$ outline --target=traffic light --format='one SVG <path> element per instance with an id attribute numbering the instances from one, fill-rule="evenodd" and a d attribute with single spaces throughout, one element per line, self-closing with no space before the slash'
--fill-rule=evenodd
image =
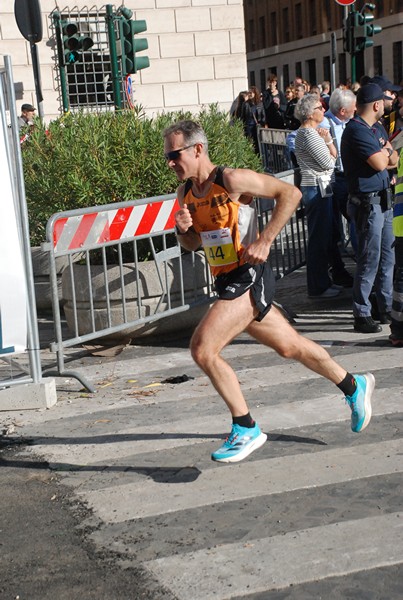
<path id="1" fill-rule="evenodd" d="M 345 50 L 353 54 L 363 51 L 367 48 L 374 46 L 373 36 L 382 31 L 382 27 L 373 24 L 374 16 L 372 13 L 363 11 L 365 10 L 375 11 L 375 5 L 366 3 L 361 12 L 351 11 L 348 16 L 346 23 Z"/>
<path id="2" fill-rule="evenodd" d="M 119 8 L 118 26 L 120 47 L 121 65 L 122 75 L 127 76 L 140 70 L 149 67 L 149 58 L 145 56 L 141 57 L 136 56 L 138 52 L 148 49 L 148 43 L 146 38 L 136 39 L 136 35 L 147 30 L 146 20 L 132 20 L 132 11 L 124 7 Z"/>
<path id="3" fill-rule="evenodd" d="M 65 21 L 61 20 L 61 24 L 65 63 L 66 65 L 73 64 L 83 59 L 82 52 L 88 51 L 94 44 L 93 39 L 87 35 L 79 36 L 79 29 L 77 23 Z"/>
<path id="4" fill-rule="evenodd" d="M 355 15 L 357 15 L 356 11 L 351 11 L 348 15 L 346 21 L 345 19 L 345 24 L 343 34 L 343 47 L 344 51 L 353 54 L 354 52 L 354 38 L 353 34 L 355 21 Z"/>

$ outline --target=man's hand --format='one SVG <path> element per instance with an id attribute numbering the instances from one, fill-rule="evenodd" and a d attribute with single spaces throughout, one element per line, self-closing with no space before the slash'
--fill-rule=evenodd
<path id="1" fill-rule="evenodd" d="M 242 253 L 241 258 L 243 261 L 252 265 L 260 264 L 264 263 L 267 259 L 269 254 L 271 245 L 262 238 L 259 239 L 247 246 Z"/>
<path id="2" fill-rule="evenodd" d="M 175 219 L 177 227 L 181 233 L 186 233 L 193 223 L 192 218 L 190 212 L 187 207 L 187 204 L 184 204 L 180 210 L 175 213 Z"/>

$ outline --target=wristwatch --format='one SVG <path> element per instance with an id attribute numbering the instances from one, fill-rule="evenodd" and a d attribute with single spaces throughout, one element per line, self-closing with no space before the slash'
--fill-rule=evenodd
<path id="1" fill-rule="evenodd" d="M 388 147 L 384 146 L 384 150 L 385 148 L 388 152 L 389 154 L 389 158 L 393 153 L 394 152 L 393 148 Z"/>

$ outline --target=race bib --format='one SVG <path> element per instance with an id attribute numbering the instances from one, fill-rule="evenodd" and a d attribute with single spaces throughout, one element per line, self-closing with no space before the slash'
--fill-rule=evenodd
<path id="1" fill-rule="evenodd" d="M 233 242 L 229 227 L 216 230 L 212 231 L 200 232 L 203 247 L 208 261 L 211 266 L 216 267 L 232 264 L 238 262 L 238 257 Z"/>

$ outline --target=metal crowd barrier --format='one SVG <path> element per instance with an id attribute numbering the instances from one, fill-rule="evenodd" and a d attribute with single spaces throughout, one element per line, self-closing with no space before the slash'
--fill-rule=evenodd
<path id="1" fill-rule="evenodd" d="M 291 130 L 284 130 L 268 128 L 259 128 L 258 133 L 258 139 L 260 152 L 264 168 L 266 172 L 274 174 L 280 173 L 294 168 L 289 153 L 286 142 L 286 138 L 290 131 Z"/>
<path id="2" fill-rule="evenodd" d="M 207 305 L 216 299 L 212 280 L 203 252 L 187 252 L 182 250 L 174 233 L 174 214 L 179 207 L 174 194 L 59 213 L 52 216 L 47 225 L 47 241 L 41 247 L 49 256 L 50 277 L 55 333 L 55 340 L 49 348 L 57 354 L 57 371 L 44 373 L 48 375 L 69 376 L 78 379 L 90 392 L 94 391 L 93 385 L 75 371 L 66 371 L 64 363 L 64 349 L 119 333 L 128 339 L 142 334 L 144 328 L 159 320 L 182 313 L 179 325 L 186 323 L 186 311 Z M 305 263 L 305 228 L 303 218 L 298 214 L 293 216 L 274 243 L 270 258 L 276 277 L 280 278 Z M 69 329 L 62 325 L 56 263 L 62 259 L 67 262 L 63 275 L 63 307 Z M 270 216 L 275 201 L 258 200 L 259 227 L 264 227 Z M 295 172 L 289 171 L 277 176 L 293 182 Z M 146 253 L 148 260 L 141 261 Z"/>

